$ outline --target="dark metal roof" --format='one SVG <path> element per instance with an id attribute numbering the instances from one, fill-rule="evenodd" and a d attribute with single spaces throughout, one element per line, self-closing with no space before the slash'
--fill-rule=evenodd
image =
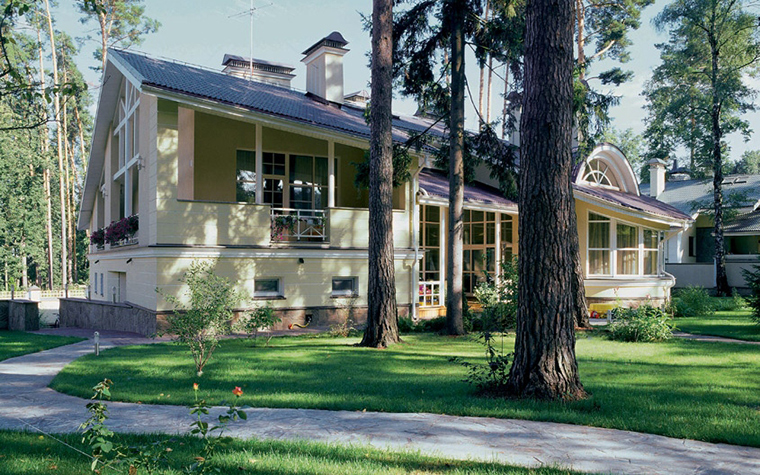
<path id="1" fill-rule="evenodd" d="M 712 201 L 713 189 L 712 178 L 696 180 L 684 180 L 666 181 L 665 190 L 658 196 L 658 200 L 671 205 L 688 214 L 692 214 L 699 210 L 694 209 L 694 205 L 700 203 L 709 205 Z M 746 205 L 752 205 L 760 199 L 760 175 L 727 175 L 723 182 L 723 189 L 724 197 L 730 193 L 743 193 L 747 199 Z M 649 195 L 650 184 L 640 184 L 641 195 Z"/>
<path id="2" fill-rule="evenodd" d="M 477 182 L 464 185 L 464 199 L 465 203 L 470 203 L 492 205 L 504 208 L 517 208 L 517 203 L 502 196 L 499 189 Z M 419 175 L 419 186 L 423 190 L 430 196 L 438 198 L 448 199 L 449 195 L 449 181 L 445 173 L 439 170 L 428 168 L 424 168 Z"/>
<path id="3" fill-rule="evenodd" d="M 114 58 L 120 60 L 143 85 L 247 109 L 253 111 L 331 130 L 346 133 L 368 139 L 371 133 L 362 113 L 313 99 L 301 92 L 283 87 L 254 81 L 195 66 L 155 58 L 129 51 L 111 50 Z M 394 118 L 394 141 L 403 143 L 408 139 L 408 135 L 404 129 L 415 130 L 423 129 L 434 122 L 418 118 Z"/>
<path id="4" fill-rule="evenodd" d="M 692 220 L 689 215 L 670 205 L 646 196 L 637 196 L 633 194 L 623 192 L 599 187 L 580 184 L 574 184 L 573 186 L 576 191 L 611 203 L 655 215 L 681 220 Z"/>
<path id="5" fill-rule="evenodd" d="M 756 233 L 760 234 L 760 209 L 748 208 L 745 213 L 743 213 L 725 224 L 724 229 L 724 233 L 728 234 L 741 233 Z"/>

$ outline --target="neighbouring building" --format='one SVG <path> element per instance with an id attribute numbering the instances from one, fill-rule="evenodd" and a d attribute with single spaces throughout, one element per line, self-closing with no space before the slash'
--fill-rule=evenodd
<path id="1" fill-rule="evenodd" d="M 366 314 L 368 225 L 367 192 L 355 186 L 355 163 L 363 161 L 370 130 L 364 118 L 367 93 L 343 94 L 343 62 L 347 41 L 336 31 L 305 50 L 307 93 L 289 87 L 295 68 L 286 65 L 225 55 L 223 72 L 111 49 L 103 76 L 78 226 L 91 232 L 89 299 L 70 299 L 62 306 L 62 322 L 150 333 L 170 307 L 164 295 L 182 295 L 180 278 L 194 259 L 218 259 L 217 272 L 230 278 L 245 297 L 239 310 L 270 303 L 283 317 L 283 325 L 311 318 L 321 324 L 342 319 L 350 312 L 360 321 Z M 692 223 L 689 214 L 640 193 L 632 168 L 617 146 L 602 144 L 575 168 L 574 183 L 582 257 L 586 276 L 586 292 L 593 307 L 602 310 L 614 302 L 665 301 L 675 280 L 663 269 L 663 243 Z M 422 318 L 442 314 L 444 299 L 448 179 L 432 165 L 431 148 L 415 152 L 411 181 L 393 191 L 393 212 L 397 297 L 401 314 Z M 517 253 L 517 204 L 503 197 L 484 168 L 478 170 L 476 182 L 465 186 L 464 283 L 468 295 L 487 275 L 496 279 L 498 262 Z M 442 139 L 444 130 L 428 118 L 394 116 L 394 141 L 403 142 L 413 133 L 426 131 Z M 565 223 L 546 223 L 547 229 Z"/>
<path id="2" fill-rule="evenodd" d="M 675 161 L 671 170 L 666 170 L 666 162 L 653 159 L 650 164 L 650 184 L 642 185 L 641 192 L 668 204 L 691 216 L 692 222 L 665 243 L 665 270 L 677 277 L 677 287 L 696 285 L 708 288 L 715 288 L 715 252 L 713 206 L 713 178 L 692 179 L 688 170 L 682 167 Z M 725 175 L 722 184 L 724 203 L 726 268 L 730 286 L 743 290 L 747 287 L 741 271 L 759 263 L 760 251 L 760 175 L 742 175 Z"/>

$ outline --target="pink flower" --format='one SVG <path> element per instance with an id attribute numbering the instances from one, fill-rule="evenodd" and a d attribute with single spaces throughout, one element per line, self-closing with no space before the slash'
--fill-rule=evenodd
<path id="1" fill-rule="evenodd" d="M 243 394 L 243 390 L 239 387 L 235 387 L 232 392 L 235 396 L 239 397 Z"/>

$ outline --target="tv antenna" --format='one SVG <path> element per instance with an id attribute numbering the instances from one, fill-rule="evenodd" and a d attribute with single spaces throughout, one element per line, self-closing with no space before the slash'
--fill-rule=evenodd
<path id="1" fill-rule="evenodd" d="M 273 5 L 273 3 L 271 3 L 257 7 L 254 4 L 254 0 L 250 0 L 250 7 L 249 9 L 230 16 L 228 18 L 238 18 L 247 15 L 250 17 L 250 56 L 249 60 L 250 72 L 251 75 L 249 79 L 252 80 L 254 72 L 253 59 L 254 37 L 254 15 L 257 11 L 267 7 Z"/>

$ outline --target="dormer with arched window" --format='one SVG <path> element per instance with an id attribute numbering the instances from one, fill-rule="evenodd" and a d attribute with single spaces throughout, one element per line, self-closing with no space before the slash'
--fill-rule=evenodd
<path id="1" fill-rule="evenodd" d="M 575 183 L 628 193 L 639 196 L 639 190 L 635 173 L 627 159 L 621 150 L 612 144 L 605 143 L 596 147 L 581 165 L 575 179 Z"/>

